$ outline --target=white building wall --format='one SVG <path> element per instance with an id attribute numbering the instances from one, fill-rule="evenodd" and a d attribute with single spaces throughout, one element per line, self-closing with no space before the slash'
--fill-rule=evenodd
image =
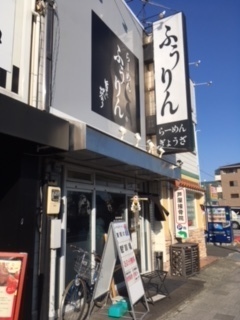
<path id="1" fill-rule="evenodd" d="M 35 9 L 35 0 L 11 0 L 7 1 L 3 0 L 0 0 L 1 15 L 9 14 L 8 9 L 9 5 L 10 4 L 6 2 L 11 2 L 11 8 L 13 19 L 9 18 L 7 20 L 7 28 L 13 29 L 12 42 L 12 46 L 9 46 L 8 52 L 2 54 L 8 54 L 10 57 L 10 63 L 7 69 L 7 79 L 6 88 L 0 87 L 0 92 L 12 97 L 23 102 L 28 103 L 29 93 L 30 64 L 31 50 L 31 46 L 32 24 L 33 13 Z M 19 68 L 19 87 L 18 94 L 12 92 L 12 69 L 13 65 Z M 0 23 L 0 30 L 2 30 L 2 44 L 4 44 L 6 33 Z M 5 66 L 1 65 L 0 67 L 5 70 Z M 3 59 L 4 58 L 0 54 L 0 58 Z M 6 24 L 4 24 L 4 29 L 6 26 Z"/>
<path id="2" fill-rule="evenodd" d="M 176 155 L 176 160 L 180 160 L 183 162 L 182 169 L 187 172 L 199 177 L 199 172 L 198 157 L 196 153 L 192 152 L 193 153 L 190 152 L 186 153 L 181 153 Z"/>
<path id="3" fill-rule="evenodd" d="M 126 51 L 131 52 L 138 61 L 138 67 L 139 79 L 135 79 L 139 84 L 139 103 L 133 104 L 130 103 L 131 112 L 136 106 L 140 108 L 140 133 L 142 138 L 139 147 L 146 148 L 145 135 L 144 85 L 143 74 L 143 69 L 142 28 L 133 15 L 127 7 L 124 1 L 114 1 L 110 0 L 98 1 L 86 1 L 70 0 L 69 1 L 59 0 L 57 3 L 57 11 L 58 19 L 56 23 L 55 36 L 55 41 L 56 45 L 54 49 L 55 54 L 54 58 L 54 62 L 56 69 L 56 75 L 54 83 L 53 103 L 52 104 L 51 112 L 60 116 L 66 113 L 66 117 L 72 117 L 119 139 L 120 137 L 118 121 L 113 121 L 93 111 L 92 94 L 92 86 L 100 81 L 93 78 L 92 58 L 94 41 L 92 41 L 92 11 L 100 19 L 115 36 L 112 46 L 117 49 L 116 43 L 119 41 L 126 47 Z M 127 128 L 127 131 L 124 137 L 124 141 L 135 146 L 136 141 L 135 136 L 136 131 Z M 109 59 L 108 65 L 99 65 L 103 73 L 106 68 L 106 79 L 109 80 L 108 74 L 114 71 L 111 65 L 113 59 Z M 104 52 L 109 53 L 107 47 L 111 41 L 107 42 L 104 38 L 102 47 L 99 51 L 103 56 Z M 110 78 L 111 80 L 114 88 L 114 79 Z M 132 121 L 128 119 L 127 126 Z M 109 37 L 108 31 L 105 38 Z M 101 83 L 103 84 L 104 76 Z"/>

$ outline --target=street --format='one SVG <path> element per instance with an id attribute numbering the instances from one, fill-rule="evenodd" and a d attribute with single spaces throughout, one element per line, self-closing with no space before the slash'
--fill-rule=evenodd
<path id="1" fill-rule="evenodd" d="M 240 247 L 226 246 L 227 245 L 218 246 L 208 244 L 208 253 L 218 256 L 218 260 L 206 267 L 198 274 L 190 279 L 192 279 L 204 281 L 204 289 L 192 297 L 188 298 L 181 304 L 167 313 L 159 317 L 158 320 L 215 320 L 240 320 L 239 288 L 240 284 Z"/>

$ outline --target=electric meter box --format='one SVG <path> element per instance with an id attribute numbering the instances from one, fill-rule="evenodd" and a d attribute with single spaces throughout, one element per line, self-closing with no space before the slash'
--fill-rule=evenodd
<path id="1" fill-rule="evenodd" d="M 59 214 L 60 210 L 61 196 L 61 189 L 58 187 L 52 186 L 48 186 L 47 193 L 47 206 L 46 213 L 49 214 Z"/>

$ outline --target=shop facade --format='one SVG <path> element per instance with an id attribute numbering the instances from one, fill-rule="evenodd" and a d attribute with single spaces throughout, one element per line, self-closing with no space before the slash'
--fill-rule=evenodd
<path id="1" fill-rule="evenodd" d="M 28 252 L 27 275 L 21 313 L 23 319 L 53 319 L 57 314 L 62 293 L 68 281 L 73 275 L 73 257 L 69 245 L 74 244 L 101 254 L 109 225 L 114 220 L 125 220 L 130 231 L 136 256 L 142 273 L 153 270 L 156 266 L 156 255 L 161 253 L 163 268 L 170 270 L 169 246 L 176 241 L 174 219 L 174 192 L 178 187 L 175 182 L 181 180 L 181 169 L 176 163 L 176 154 L 160 157 L 155 144 L 154 151 L 148 141 L 149 135 L 146 123 L 144 57 L 143 48 L 143 29 L 124 1 L 115 2 L 111 0 L 82 3 L 78 1 L 58 1 L 56 7 L 54 1 L 23 0 L 16 0 L 13 7 L 6 5 L 5 9 L 11 11 L 13 19 L 9 19 L 8 29 L 12 31 L 12 47 L 6 49 L 12 53 L 12 61 L 6 61 L 0 66 L 1 138 L 5 152 L 1 160 L 3 184 L 0 204 L 2 220 L 0 250 L 5 251 Z M 49 208 L 49 190 L 58 190 L 59 211 L 53 213 Z M 139 197 L 141 210 L 134 212 L 131 208 L 134 195 Z M 56 237 L 56 243 L 52 244 L 52 236 Z M 19 31 L 23 36 L 19 42 Z M 14 13 L 17 18 L 14 25 Z M 10 171 L 5 169 L 10 164 Z"/>

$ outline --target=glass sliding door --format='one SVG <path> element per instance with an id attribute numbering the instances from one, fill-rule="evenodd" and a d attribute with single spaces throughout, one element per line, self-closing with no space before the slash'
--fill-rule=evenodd
<path id="1" fill-rule="evenodd" d="M 66 250 L 66 284 L 72 278 L 74 277 L 74 272 L 73 268 L 74 264 L 74 255 L 71 250 L 70 245 L 75 245 L 87 251 L 91 251 L 91 222 L 92 200 L 92 193 L 84 191 L 75 191 L 67 190 L 67 219 Z"/>

